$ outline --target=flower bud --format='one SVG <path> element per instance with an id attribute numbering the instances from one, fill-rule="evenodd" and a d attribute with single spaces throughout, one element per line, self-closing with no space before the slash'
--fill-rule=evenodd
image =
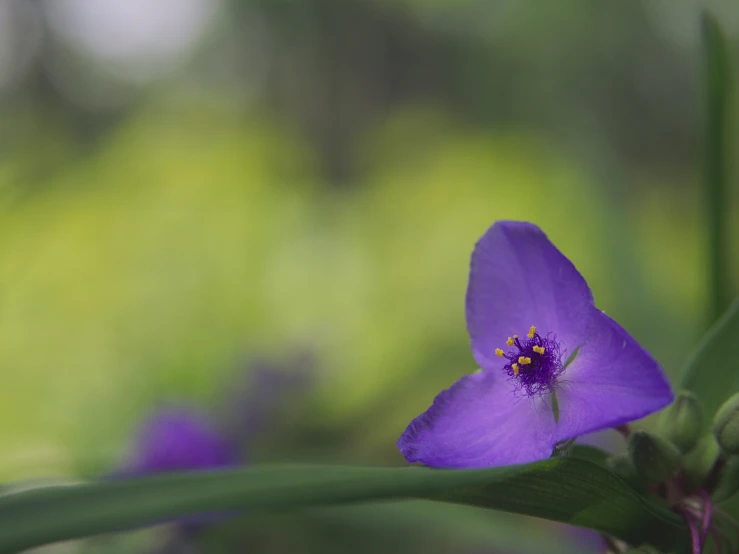
<path id="1" fill-rule="evenodd" d="M 721 454 L 721 450 L 712 434 L 703 434 L 694 448 L 682 457 L 680 462 L 681 470 L 686 480 L 687 489 L 701 489 L 703 483 L 710 473 L 718 456 Z"/>
<path id="2" fill-rule="evenodd" d="M 677 467 L 680 461 L 680 452 L 672 443 L 662 438 L 643 431 L 638 431 L 631 434 L 628 441 L 629 454 L 638 474 L 650 481 L 660 482 L 666 479 Z"/>
<path id="3" fill-rule="evenodd" d="M 659 429 L 659 434 L 669 440 L 683 453 L 690 451 L 696 444 L 701 435 L 703 426 L 703 411 L 701 403 L 695 395 L 687 391 L 682 391 L 677 394 L 674 402 L 661 414 Z"/>
<path id="4" fill-rule="evenodd" d="M 628 484 L 637 489 L 641 489 L 644 485 L 644 481 L 638 473 L 630 457 L 624 453 L 616 456 L 609 457 L 606 461 L 606 466 L 610 471 L 618 476 Z"/>
<path id="5" fill-rule="evenodd" d="M 739 458 L 733 457 L 729 459 L 725 468 L 720 472 L 719 483 L 713 495 L 714 502 L 722 502 L 727 500 L 734 496 L 739 490 Z"/>
<path id="6" fill-rule="evenodd" d="M 725 452 L 731 455 L 739 454 L 739 393 L 729 398 L 719 409 L 714 417 L 713 426 L 713 433 L 718 443 Z"/>

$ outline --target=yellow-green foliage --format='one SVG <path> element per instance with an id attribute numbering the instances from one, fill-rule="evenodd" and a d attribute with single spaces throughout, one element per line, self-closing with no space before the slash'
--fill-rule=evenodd
<path id="1" fill-rule="evenodd" d="M 607 203 L 589 178 L 551 146 L 522 135 L 463 132 L 426 113 L 408 114 L 378 127 L 361 150 L 369 170 L 361 186 L 339 192 L 319 184 L 309 149 L 275 126 L 222 111 L 174 111 L 162 114 L 142 113 L 92 153 L 52 176 L 40 193 L 5 203 L 0 209 L 0 362 L 4 376 L 0 396 L 1 478 L 71 473 L 82 458 L 116 461 L 130 428 L 145 408 L 162 398 L 212 398 L 244 353 L 272 353 L 278 358 L 303 345 L 314 346 L 325 378 L 308 417 L 328 424 L 356 417 L 364 448 L 380 442 L 387 451 L 408 420 L 427 407 L 435 393 L 475 366 L 468 349 L 464 318 L 464 299 L 469 255 L 475 241 L 496 218 L 526 219 L 541 225 L 588 278 L 602 307 L 618 304 L 609 286 L 614 278 L 606 226 Z"/>

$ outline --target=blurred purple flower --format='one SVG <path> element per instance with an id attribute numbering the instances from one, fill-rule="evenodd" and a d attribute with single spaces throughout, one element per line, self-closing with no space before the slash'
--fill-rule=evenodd
<path id="1" fill-rule="evenodd" d="M 109 476 L 118 479 L 161 473 L 187 471 L 211 471 L 236 466 L 239 462 L 236 450 L 207 416 L 194 408 L 180 405 L 163 407 L 156 410 L 142 422 L 134 438 L 129 457 L 123 467 Z M 216 513 L 202 513 L 175 519 L 179 533 L 174 537 L 178 540 L 188 540 L 196 536 L 206 526 L 227 518 L 228 514 Z"/>
<path id="2" fill-rule="evenodd" d="M 166 472 L 193 471 L 212 471 L 233 467 L 245 462 L 245 454 L 256 434 L 268 427 L 279 406 L 289 394 L 304 389 L 314 381 L 314 367 L 308 355 L 300 355 L 285 367 L 265 362 L 248 363 L 245 379 L 240 383 L 230 383 L 226 397 L 222 403 L 224 410 L 220 417 L 212 418 L 193 406 L 179 405 L 162 407 L 153 411 L 140 425 L 134 437 L 128 457 L 123 466 L 108 477 L 113 478 L 126 478 Z M 174 532 L 157 552 L 161 554 L 178 554 L 197 551 L 196 542 L 204 530 L 235 515 L 234 513 L 204 513 L 180 518 L 169 522 L 162 521 L 154 523 L 175 523 Z"/>
<path id="3" fill-rule="evenodd" d="M 135 438 L 131 457 L 124 471 L 129 474 L 141 474 L 193 470 L 212 470 L 236 465 L 237 459 L 235 449 L 205 415 L 192 408 L 180 406 L 164 408 L 154 412 L 141 426 Z"/>
<path id="4" fill-rule="evenodd" d="M 212 470 L 233 466 L 244 462 L 243 452 L 257 433 L 267 427 L 281 404 L 290 393 L 305 389 L 313 380 L 312 363 L 305 354 L 289 362 L 286 367 L 261 361 L 248 364 L 243 383 L 230 383 L 223 405 L 224 409 L 220 417 L 211 418 L 194 407 L 185 405 L 168 406 L 155 410 L 140 426 L 134 438 L 129 457 L 124 467 L 118 474 L 130 475 L 193 470 Z"/>
<path id="5" fill-rule="evenodd" d="M 524 463 L 550 457 L 555 444 L 592 432 L 625 424 L 666 406 L 674 399 L 669 383 L 656 361 L 617 323 L 595 307 L 591 291 L 582 276 L 536 225 L 523 222 L 496 222 L 478 242 L 472 257 L 466 304 L 466 316 L 473 354 L 483 370 L 460 379 L 449 389 L 440 393 L 426 412 L 412 421 L 397 443 L 408 462 L 420 462 L 433 467 L 472 468 Z M 554 408 L 555 391 L 558 410 Z"/>

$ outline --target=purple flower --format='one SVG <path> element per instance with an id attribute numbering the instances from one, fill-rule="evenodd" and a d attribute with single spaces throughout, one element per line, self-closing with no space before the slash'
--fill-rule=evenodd
<path id="1" fill-rule="evenodd" d="M 238 462 L 234 449 L 204 415 L 191 408 L 181 407 L 168 407 L 155 412 L 142 424 L 135 439 L 131 458 L 124 471 L 128 475 L 195 470 L 209 470 L 233 466 Z"/>
<path id="2" fill-rule="evenodd" d="M 557 443 L 636 420 L 669 404 L 673 398 L 670 385 L 656 361 L 617 323 L 595 307 L 591 291 L 582 276 L 536 225 L 523 222 L 496 222 L 478 242 L 472 256 L 466 303 L 466 316 L 473 354 L 482 369 L 457 381 L 451 388 L 440 393 L 426 412 L 412 421 L 397 443 L 408 462 L 419 462 L 433 467 L 474 468 L 523 463 L 548 458 Z"/>
<path id="3" fill-rule="evenodd" d="M 190 471 L 208 471 L 229 468 L 245 462 L 244 451 L 248 451 L 256 433 L 263 427 L 269 427 L 274 412 L 287 395 L 309 385 L 312 377 L 312 366 L 308 357 L 301 354 L 288 368 L 292 370 L 281 372 L 277 366 L 264 362 L 251 367 L 245 383 L 229 383 L 229 395 L 219 402 L 224 413 L 215 421 L 192 405 L 169 406 L 157 409 L 141 424 L 135 436 L 127 459 L 121 468 L 105 477 L 115 479 L 169 472 Z M 204 531 L 239 514 L 235 512 L 196 513 L 171 520 L 151 522 L 147 525 L 175 523 L 174 531 L 159 553 L 195 552 L 195 543 Z"/>
<path id="4" fill-rule="evenodd" d="M 109 476 L 115 478 L 123 478 L 161 473 L 187 471 L 209 471 L 237 466 L 238 462 L 236 449 L 229 443 L 220 430 L 214 426 L 206 416 L 193 408 L 184 406 L 170 406 L 154 411 L 141 425 L 136 435 L 129 459 L 122 469 Z M 227 519 L 228 513 L 202 513 L 175 519 L 180 533 L 175 536 L 175 540 L 188 540 L 195 537 L 207 526 Z M 167 523 L 165 520 L 155 523 Z"/>

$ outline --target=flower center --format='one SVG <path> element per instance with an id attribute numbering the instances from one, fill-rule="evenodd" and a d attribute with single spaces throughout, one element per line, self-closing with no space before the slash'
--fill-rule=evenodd
<path id="1" fill-rule="evenodd" d="M 560 346 L 552 333 L 542 336 L 536 331 L 536 327 L 532 326 L 525 338 L 519 338 L 517 334 L 507 338 L 506 345 L 511 348 L 507 352 L 499 348 L 495 350 L 496 355 L 509 361 L 503 368 L 512 380 L 529 396 L 538 395 L 554 391 L 557 379 L 564 371 Z"/>

